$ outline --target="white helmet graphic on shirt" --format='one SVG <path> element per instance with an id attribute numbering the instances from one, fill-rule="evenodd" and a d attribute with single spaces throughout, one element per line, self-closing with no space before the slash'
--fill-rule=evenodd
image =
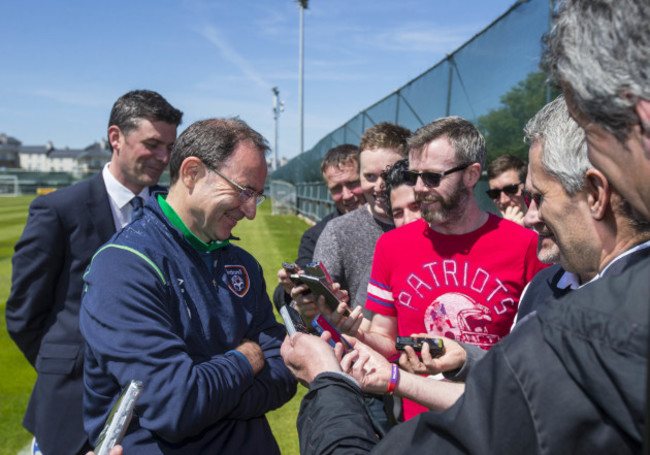
<path id="1" fill-rule="evenodd" d="M 424 322 L 427 333 L 437 336 L 442 336 L 483 347 L 490 347 L 500 339 L 498 335 L 489 334 L 486 325 L 492 322 L 489 308 L 479 304 L 472 298 L 464 294 L 456 292 L 450 292 L 437 297 L 429 306 L 425 313 Z"/>

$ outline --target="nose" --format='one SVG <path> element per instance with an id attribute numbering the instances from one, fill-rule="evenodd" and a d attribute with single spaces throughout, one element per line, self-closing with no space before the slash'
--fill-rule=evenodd
<path id="1" fill-rule="evenodd" d="M 154 155 L 156 159 L 157 160 L 162 163 L 167 164 L 168 164 L 170 156 L 171 151 L 170 148 L 164 145 L 161 145 L 155 149 Z"/>
<path id="2" fill-rule="evenodd" d="M 341 193 L 343 201 L 344 200 L 349 200 L 353 198 L 354 197 L 354 193 L 346 186 L 343 186 Z"/>
<path id="3" fill-rule="evenodd" d="M 380 192 L 386 191 L 385 190 L 385 182 L 383 178 L 379 177 L 376 182 L 375 185 L 375 191 Z"/>
<path id="4" fill-rule="evenodd" d="M 499 197 L 499 201 L 501 204 L 505 204 L 509 203 L 511 198 L 510 197 L 505 191 L 501 191 Z"/>
<path id="5" fill-rule="evenodd" d="M 416 182 L 414 186 L 414 190 L 415 194 L 421 194 L 428 193 L 429 189 L 424 183 L 421 176 L 418 176 Z"/>
<path id="6" fill-rule="evenodd" d="M 421 218 L 421 215 L 419 211 L 405 211 L 405 223 L 408 224 L 416 220 Z"/>
<path id="7" fill-rule="evenodd" d="M 527 228 L 532 229 L 535 225 L 543 222 L 540 216 L 539 210 L 535 201 L 533 200 L 530 204 L 526 213 L 524 217 L 524 226 Z"/>
<path id="8" fill-rule="evenodd" d="M 256 207 L 257 209 L 255 198 L 252 198 L 247 201 L 241 205 L 241 209 L 247 219 L 252 220 L 255 218 L 256 214 Z"/>

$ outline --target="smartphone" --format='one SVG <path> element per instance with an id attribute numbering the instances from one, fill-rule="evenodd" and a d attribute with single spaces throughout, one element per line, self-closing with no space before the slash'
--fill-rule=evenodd
<path id="1" fill-rule="evenodd" d="M 322 295 L 325 297 L 325 301 L 329 309 L 333 312 L 335 312 L 341 302 L 331 288 L 324 283 L 320 278 L 307 274 L 291 275 L 308 286 L 313 294 L 317 297 Z M 346 309 L 344 315 L 348 316 L 351 313 Z"/>
<path id="2" fill-rule="evenodd" d="M 282 316 L 288 335 L 291 336 L 295 333 L 299 332 L 304 333 L 310 333 L 298 311 L 290 306 L 285 304 L 280 309 L 280 315 Z"/>
<path id="3" fill-rule="evenodd" d="M 433 358 L 440 357 L 444 351 L 444 347 L 443 340 L 439 338 L 427 338 L 405 337 L 401 337 L 397 336 L 395 346 L 397 350 L 404 350 L 404 346 L 411 346 L 415 352 L 420 352 L 424 343 L 428 344 L 430 353 Z"/>
<path id="4" fill-rule="evenodd" d="M 354 349 L 349 343 L 341 334 L 323 315 L 319 313 L 312 322 L 312 326 L 315 328 L 316 332 L 320 335 L 325 331 L 329 331 L 332 337 L 329 342 L 332 347 L 338 342 L 342 343 L 346 349 L 346 352 Z"/>
<path id="5" fill-rule="evenodd" d="M 320 261 L 317 261 L 306 264 L 306 271 L 309 275 L 324 279 L 327 284 L 331 285 L 333 282 L 324 264 Z"/>
<path id="6" fill-rule="evenodd" d="M 134 410 L 136 402 L 142 392 L 143 386 L 141 381 L 137 380 L 131 380 L 129 384 L 124 388 L 110 413 L 97 441 L 94 451 L 96 455 L 107 455 L 111 449 L 122 441 L 131 420 Z"/>

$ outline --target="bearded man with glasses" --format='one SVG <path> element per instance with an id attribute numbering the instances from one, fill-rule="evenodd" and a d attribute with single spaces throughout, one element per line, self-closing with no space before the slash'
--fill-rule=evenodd
<path id="1" fill-rule="evenodd" d="M 253 219 L 265 198 L 262 193 L 267 173 L 266 157 L 267 141 L 240 119 L 213 119 L 196 122 L 181 134 L 170 153 L 170 194 L 148 200 L 143 217 L 116 235 L 96 253 L 86 273 L 79 328 L 86 341 L 84 421 L 92 442 L 96 440 L 119 392 L 132 379 L 142 380 L 144 387 L 122 445 L 126 453 L 199 453 L 280 454 L 264 413 L 283 405 L 295 394 L 297 384 L 278 353 L 286 331 L 275 320 L 259 263 L 247 252 L 231 244 L 233 227 L 244 218 Z"/>
<path id="2" fill-rule="evenodd" d="M 396 354 L 395 337 L 423 333 L 432 337 L 445 337 L 479 346 L 487 350 L 509 333 L 517 308 L 519 297 L 524 287 L 544 265 L 536 258 L 537 236 L 531 231 L 480 209 L 473 191 L 483 169 L 486 153 L 484 138 L 471 123 L 456 116 L 439 119 L 419 129 L 408 140 L 410 166 L 404 179 L 412 186 L 423 218 L 381 236 L 376 246 L 365 309 L 374 312 L 369 330 L 358 329 L 356 336 L 389 358 Z M 405 399 L 404 416 L 407 420 L 427 409 Z M 408 369 L 407 356 L 402 355 L 401 367 Z"/>
<path id="3" fill-rule="evenodd" d="M 491 162 L 487 167 L 487 174 L 489 190 L 485 192 L 493 201 L 501 216 L 520 225 L 524 226 L 524 217 L 527 211 L 527 204 L 525 199 L 522 194 L 527 174 L 527 162 L 520 158 L 512 155 L 502 155 Z"/>

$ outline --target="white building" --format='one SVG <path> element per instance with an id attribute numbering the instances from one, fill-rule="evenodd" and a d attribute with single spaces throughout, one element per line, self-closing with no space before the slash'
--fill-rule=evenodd
<path id="1" fill-rule="evenodd" d="M 104 139 L 99 143 L 94 143 L 83 149 L 71 149 L 67 147 L 60 149 L 55 148 L 51 142 L 41 146 L 20 146 L 18 151 L 20 168 L 31 171 L 48 172 L 67 172 L 73 174 L 81 174 L 87 172 L 100 170 L 106 162 L 110 161 L 111 157 L 111 152 L 106 141 Z"/>

